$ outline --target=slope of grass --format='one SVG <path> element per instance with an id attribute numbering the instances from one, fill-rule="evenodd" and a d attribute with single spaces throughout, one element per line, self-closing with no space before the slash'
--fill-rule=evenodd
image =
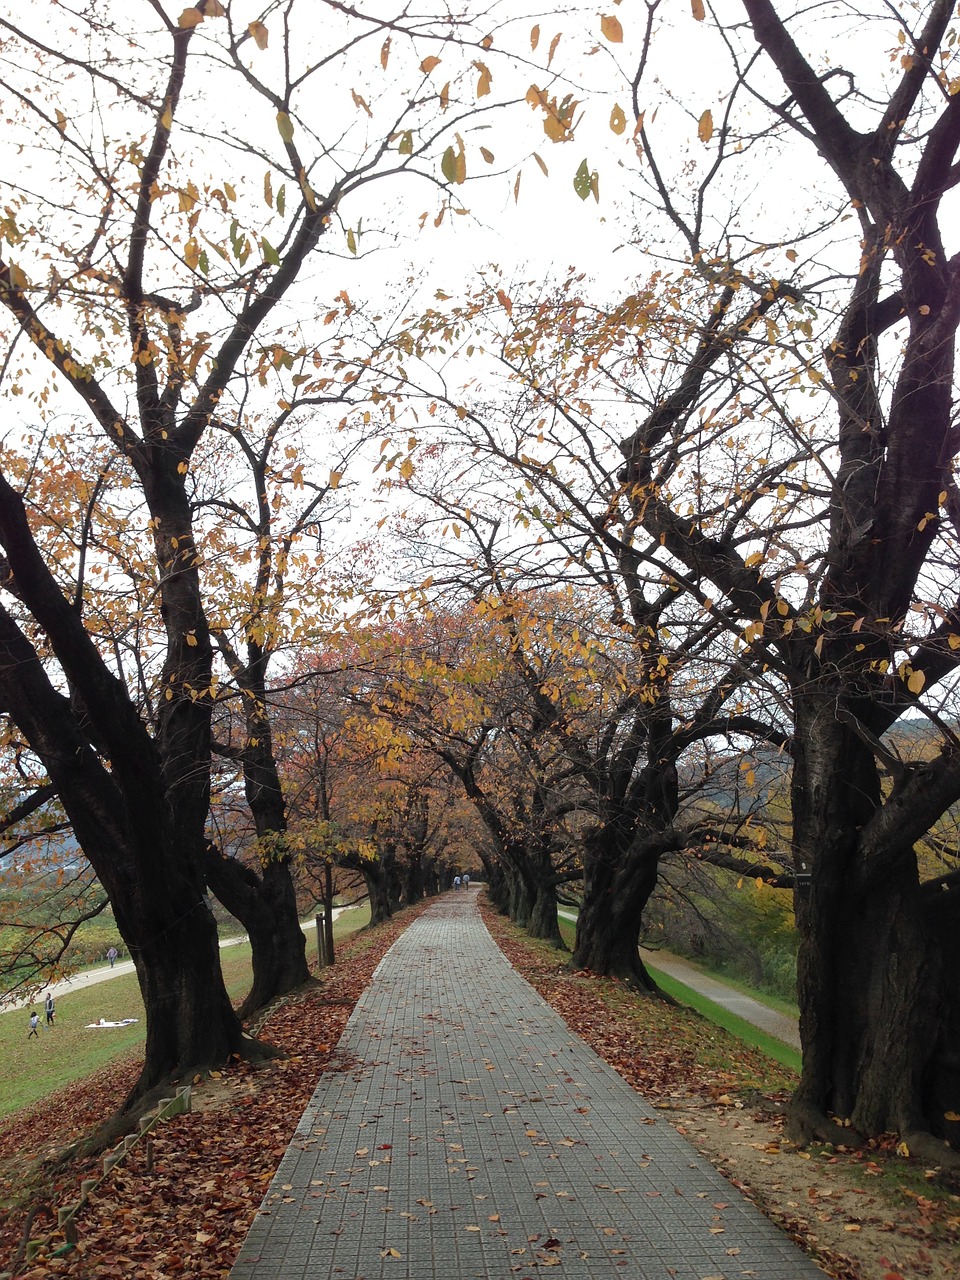
<path id="1" fill-rule="evenodd" d="M 0 1116 L 16 1111 L 87 1075 L 122 1054 L 138 1052 L 145 1038 L 144 1011 L 136 976 L 131 973 L 57 996 L 56 1025 L 48 1031 L 43 1024 L 43 997 L 38 998 L 35 1006 L 42 1019 L 38 1038 L 27 1040 L 29 1007 L 0 1015 L 0 1062 L 4 1063 L 0 1083 Z M 242 943 L 222 949 L 221 964 L 229 996 L 237 1001 L 250 986 L 252 974 L 249 943 Z M 334 922 L 335 939 L 352 933 L 369 923 L 368 906 L 348 911 Z M 90 1029 L 87 1025 L 98 1020 L 118 1021 L 133 1017 L 140 1021 L 125 1028 Z M 308 942 L 308 956 L 315 955 L 312 937 Z"/>
<path id="2" fill-rule="evenodd" d="M 799 1075 L 801 1068 L 801 1055 L 796 1049 L 769 1035 L 680 982 L 648 964 L 647 970 L 661 989 L 680 1003 L 694 1009 L 710 1021 L 728 1031 L 749 1046 L 757 1048 Z M 725 976 L 712 973 L 707 967 L 698 965 L 701 971 L 715 977 L 743 993 L 780 1012 L 796 1014 L 796 1007 L 765 993 L 758 992 L 741 982 L 734 982 Z M 561 915 L 559 921 L 561 932 L 567 945 L 572 947 L 575 935 L 575 924 Z"/>
<path id="3" fill-rule="evenodd" d="M 711 1022 L 725 1029 L 744 1043 L 760 1050 L 770 1057 L 799 1074 L 802 1066 L 801 1054 L 796 1049 L 773 1037 L 695 991 L 681 982 L 651 966 L 647 966 L 647 970 L 661 989 L 680 1003 L 694 1009 Z"/>

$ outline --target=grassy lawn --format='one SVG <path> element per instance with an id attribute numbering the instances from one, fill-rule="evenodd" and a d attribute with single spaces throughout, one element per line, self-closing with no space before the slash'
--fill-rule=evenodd
<path id="1" fill-rule="evenodd" d="M 778 1062 L 799 1074 L 801 1067 L 801 1055 L 797 1050 L 772 1037 L 675 979 L 652 966 L 647 965 L 648 971 L 660 988 L 678 1002 L 694 1009 L 710 1021 L 728 1031 L 749 1046 L 757 1048 Z M 745 984 L 731 981 L 724 975 L 712 971 L 703 966 L 695 966 L 703 972 L 781 1012 L 797 1014 L 796 1006 L 756 991 Z M 575 924 L 561 915 L 559 921 L 561 932 L 567 945 L 572 947 L 575 935 Z"/>
<path id="2" fill-rule="evenodd" d="M 801 1054 L 798 1050 L 769 1035 L 670 976 L 648 965 L 647 969 L 659 987 L 678 1002 L 694 1009 L 714 1024 L 725 1029 L 749 1046 L 757 1048 L 770 1057 L 799 1074 L 802 1066 Z M 748 987 L 740 987 L 746 994 L 754 994 Z"/>
<path id="3" fill-rule="evenodd" d="M 49 1032 L 44 1025 L 42 993 L 35 1005 L 41 1019 L 38 1039 L 27 1039 L 29 1007 L 0 1015 L 0 1062 L 4 1063 L 0 1084 L 0 1117 L 40 1100 L 64 1086 L 87 1075 L 123 1053 L 136 1051 L 145 1038 L 144 1010 L 135 974 L 124 974 L 106 981 L 57 996 L 56 1024 Z M 221 950 L 221 965 L 228 992 L 235 1001 L 241 998 L 251 982 L 250 944 L 242 943 Z M 346 936 L 370 922 L 368 905 L 344 913 L 334 922 L 334 938 Z M 101 1018 L 107 1022 L 136 1017 L 140 1021 L 126 1028 L 88 1029 L 87 1025 Z M 316 956 L 312 933 L 308 943 L 308 957 Z"/>

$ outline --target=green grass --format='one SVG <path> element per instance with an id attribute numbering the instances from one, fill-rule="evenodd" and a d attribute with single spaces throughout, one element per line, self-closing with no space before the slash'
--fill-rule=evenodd
<path id="1" fill-rule="evenodd" d="M 144 1010 L 135 974 L 122 974 L 99 984 L 58 995 L 56 1025 L 48 1032 L 43 1024 L 43 994 L 34 1004 L 42 1020 L 38 1039 L 27 1040 L 29 1007 L 0 1014 L 0 1062 L 4 1063 L 0 1084 L 0 1118 L 43 1099 L 58 1089 L 83 1078 L 120 1055 L 137 1050 L 145 1038 Z M 237 1001 L 248 988 L 251 980 L 250 944 L 242 943 L 221 950 L 221 965 L 229 996 Z M 334 922 L 334 938 L 341 938 L 369 924 L 369 906 L 347 911 Z M 140 1020 L 128 1028 L 88 1029 L 86 1025 L 99 1019 L 116 1022 L 128 1017 Z M 308 942 L 308 956 L 316 956 L 312 934 Z"/>
<path id="2" fill-rule="evenodd" d="M 678 1002 L 694 1009 L 710 1021 L 728 1031 L 749 1046 L 757 1048 L 799 1075 L 803 1063 L 799 1052 L 706 998 L 681 982 L 648 965 L 647 970 L 660 988 Z M 715 975 L 708 969 L 698 966 L 704 972 L 714 976 L 740 991 L 781 1012 L 797 1014 L 796 1006 L 756 991 L 743 983 L 736 983 L 720 974 Z M 572 947 L 575 936 L 575 924 L 560 915 L 559 922 L 561 933 L 567 945 Z"/>
<path id="3" fill-rule="evenodd" d="M 759 1049 L 770 1057 L 799 1074 L 802 1066 L 801 1053 L 791 1046 L 771 1036 L 672 977 L 648 965 L 647 970 L 660 988 L 678 1002 L 694 1009 L 716 1025 L 722 1027 L 747 1045 Z M 744 988 L 750 994 L 749 988 Z"/>
<path id="4" fill-rule="evenodd" d="M 710 977 L 772 1009 L 787 1016 L 795 1018 L 799 1017 L 799 1009 L 795 1002 L 785 999 L 773 993 L 757 989 L 742 979 L 730 974 L 723 969 L 714 967 L 688 957 L 676 957 L 706 976 Z"/>

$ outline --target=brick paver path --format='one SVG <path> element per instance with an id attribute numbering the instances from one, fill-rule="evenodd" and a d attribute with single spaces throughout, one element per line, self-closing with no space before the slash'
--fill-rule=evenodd
<path id="1" fill-rule="evenodd" d="M 384 959 L 348 1024 L 337 1054 L 355 1065 L 322 1077 L 231 1273 L 233 1280 L 514 1280 L 534 1280 L 552 1266 L 557 1280 L 741 1280 L 807 1280 L 824 1275 L 574 1034 L 504 958 L 480 919 L 473 889 L 443 898 L 408 928 Z"/>

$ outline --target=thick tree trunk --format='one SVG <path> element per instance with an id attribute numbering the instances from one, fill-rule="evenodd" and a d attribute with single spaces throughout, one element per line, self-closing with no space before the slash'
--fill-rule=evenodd
<path id="1" fill-rule="evenodd" d="M 584 861 L 584 896 L 578 919 L 574 950 L 570 962 L 571 968 L 587 970 L 602 976 L 617 977 L 642 990 L 657 991 L 656 986 L 639 957 L 639 938 L 643 911 L 656 886 L 658 865 L 662 842 L 655 838 L 641 844 L 625 836 L 627 848 L 618 848 L 616 829 L 607 825 L 595 832 L 586 851 Z"/>
<path id="2" fill-rule="evenodd" d="M 400 872 L 401 888 L 401 904 L 406 905 L 412 905 L 421 900 L 424 895 L 424 888 L 425 874 L 422 854 L 408 853 Z"/>
<path id="3" fill-rule="evenodd" d="M 558 906 L 555 885 L 551 882 L 537 881 L 536 894 L 526 929 L 531 937 L 548 941 L 561 950 L 568 950 L 560 930 L 558 918 Z"/>
<path id="4" fill-rule="evenodd" d="M 526 929 L 529 924 L 535 900 L 535 892 L 531 884 L 515 861 L 505 869 L 508 888 L 508 914 L 511 920 L 520 927 Z"/>
<path id="5" fill-rule="evenodd" d="M 374 862 L 364 861 L 362 871 L 367 890 L 371 914 L 370 924 L 374 925 L 386 922 L 393 915 L 387 872 L 379 860 Z"/>
<path id="6" fill-rule="evenodd" d="M 239 1010 L 240 1019 L 246 1019 L 269 1002 L 309 981 L 311 977 L 305 951 L 306 941 L 298 920 L 295 891 L 288 861 L 279 859 L 266 863 L 259 876 L 253 870 L 209 847 L 204 867 L 208 885 L 218 899 L 242 924 L 250 939 L 253 971 L 252 986 Z"/>
<path id="7" fill-rule="evenodd" d="M 799 891 L 796 906 L 799 932 L 798 984 L 804 1064 L 791 1115 L 792 1134 L 801 1141 L 831 1133 L 829 1117 L 850 1121 L 855 1130 L 868 1137 L 892 1130 L 908 1135 L 922 1130 L 957 1137 L 944 1115 L 960 1105 L 960 1067 L 955 980 L 956 894 L 935 895 L 922 890 L 915 852 L 909 843 L 885 853 L 880 866 L 864 856 L 861 831 L 881 800 L 876 758 L 860 739 L 835 718 L 836 698 L 808 694 L 798 698 L 796 747 L 792 790 L 797 864 L 805 863 L 812 875 L 809 891 Z"/>
<path id="8" fill-rule="evenodd" d="M 170 1077 L 177 1077 L 203 1066 L 222 1066 L 234 1053 L 246 1057 L 253 1041 L 244 1036 L 221 980 L 216 924 L 208 906 L 199 899 L 183 919 L 170 925 L 162 936 L 137 947 L 126 934 L 145 1005 L 148 1010 L 145 1065 L 129 1102 Z"/>
<path id="9" fill-rule="evenodd" d="M 508 915 L 509 897 L 506 874 L 501 861 L 484 853 L 479 853 L 483 864 L 486 878 L 488 899 L 494 909 L 503 915 Z"/>

